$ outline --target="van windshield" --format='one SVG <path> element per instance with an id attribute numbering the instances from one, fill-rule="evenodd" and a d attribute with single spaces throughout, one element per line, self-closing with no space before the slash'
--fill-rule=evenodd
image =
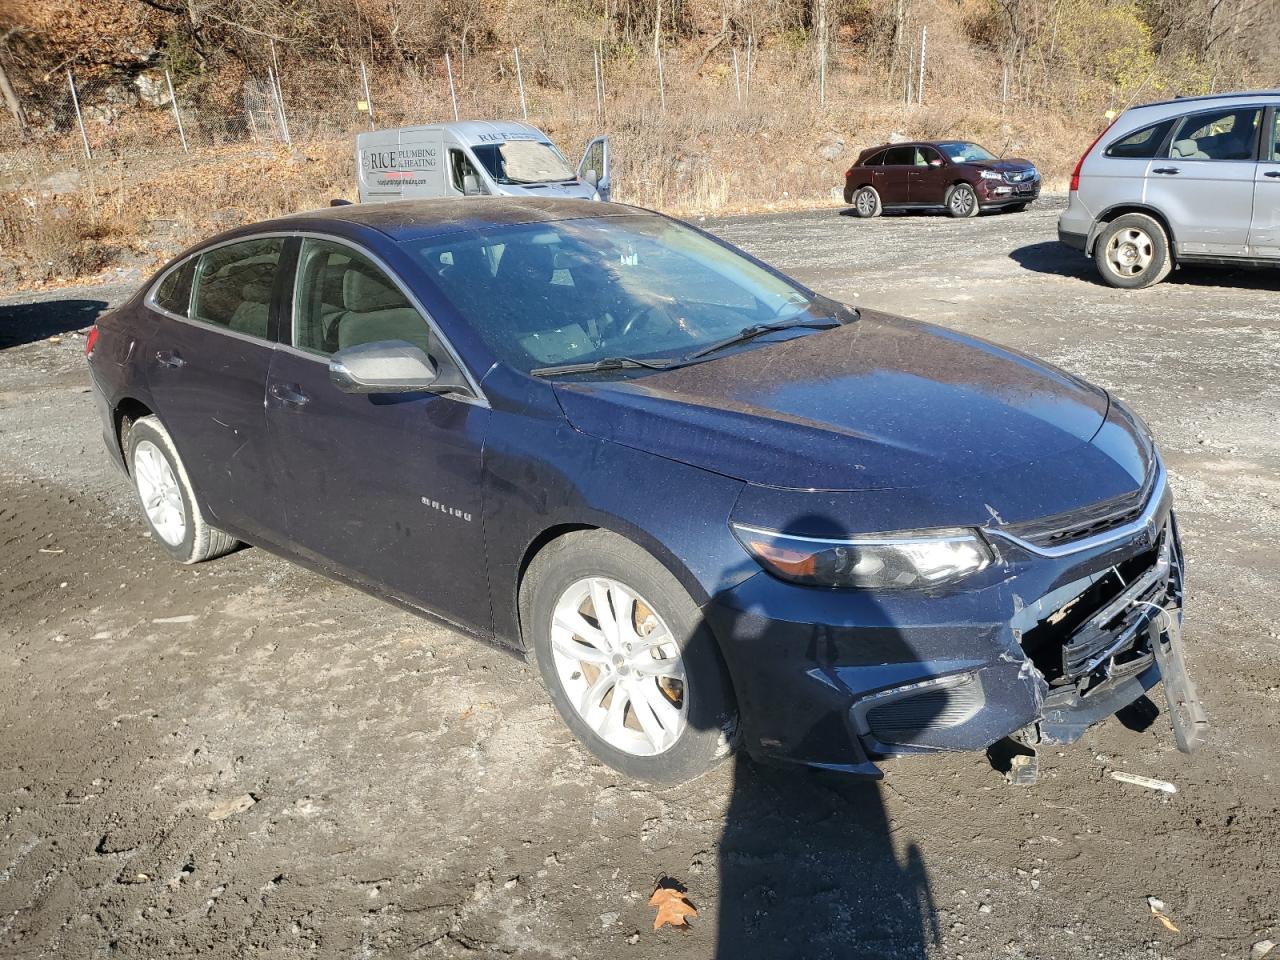
<path id="1" fill-rule="evenodd" d="M 575 174 L 560 153 L 549 143 L 525 140 L 513 140 L 502 143 L 472 146 L 472 151 L 494 181 L 500 184 L 531 184 L 568 181 L 575 179 Z"/>
<path id="2" fill-rule="evenodd" d="M 613 356 L 668 358 L 689 354 L 754 325 L 826 321 L 839 308 L 694 230 L 658 216 L 642 215 L 563 220 L 466 231 L 406 244 L 459 315 L 502 360 L 523 371 L 548 365 L 589 362 Z"/>

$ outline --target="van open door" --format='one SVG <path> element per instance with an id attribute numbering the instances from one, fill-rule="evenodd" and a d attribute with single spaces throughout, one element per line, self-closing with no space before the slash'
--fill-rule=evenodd
<path id="1" fill-rule="evenodd" d="M 602 201 L 608 202 L 610 195 L 609 157 L 608 136 L 601 135 L 593 139 L 588 143 L 577 172 L 579 179 L 592 185 Z"/>

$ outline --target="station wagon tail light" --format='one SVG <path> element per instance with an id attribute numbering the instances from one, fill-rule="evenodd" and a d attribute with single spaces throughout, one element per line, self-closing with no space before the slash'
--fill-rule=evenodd
<path id="1" fill-rule="evenodd" d="M 86 336 L 85 347 L 85 352 L 86 358 L 90 358 L 96 345 L 99 335 L 99 327 L 95 324 L 90 327 Z"/>
<path id="2" fill-rule="evenodd" d="M 806 538 L 734 523 L 733 530 L 739 541 L 768 571 L 785 580 L 815 586 L 887 590 L 920 589 L 956 582 L 985 568 L 993 559 L 990 549 L 975 531 L 967 529 L 944 529 L 864 535 L 846 540 Z"/>
<path id="3" fill-rule="evenodd" d="M 1112 120 L 1107 126 L 1095 139 L 1081 156 L 1074 168 L 1071 175 L 1069 190 L 1071 192 L 1078 192 L 1083 163 L 1106 134 L 1115 124 L 1116 120 Z"/>

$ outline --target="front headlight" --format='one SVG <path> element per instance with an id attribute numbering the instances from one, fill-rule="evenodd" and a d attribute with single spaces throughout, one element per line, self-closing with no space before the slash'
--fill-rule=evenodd
<path id="1" fill-rule="evenodd" d="M 994 559 L 987 544 L 973 530 L 958 528 L 862 535 L 846 540 L 805 538 L 736 523 L 731 526 L 738 540 L 768 571 L 785 580 L 808 585 L 885 590 L 924 588 L 953 582 L 981 571 Z"/>
<path id="2" fill-rule="evenodd" d="M 1002 181 L 1005 179 L 1003 174 L 999 172 L 991 170 L 982 170 L 978 173 L 982 179 Z"/>

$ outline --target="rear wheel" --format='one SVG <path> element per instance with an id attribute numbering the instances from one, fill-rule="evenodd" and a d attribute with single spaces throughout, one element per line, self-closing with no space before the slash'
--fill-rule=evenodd
<path id="1" fill-rule="evenodd" d="M 853 198 L 853 206 L 855 214 L 861 218 L 870 218 L 878 216 L 882 213 L 882 204 L 880 196 L 872 186 L 864 186 L 857 191 Z"/>
<path id="2" fill-rule="evenodd" d="M 1094 250 L 1095 262 L 1104 281 L 1115 287 L 1127 289 L 1138 289 L 1150 286 L 1164 279 L 1172 268 L 1167 235 L 1158 220 L 1144 214 L 1124 214 L 1107 225 L 1097 239 Z"/>
<path id="3" fill-rule="evenodd" d="M 226 554 L 238 544 L 233 537 L 207 523 L 196 501 L 187 473 L 168 433 L 155 416 L 146 416 L 134 422 L 129 430 L 126 442 L 126 460 L 144 518 L 153 538 L 175 559 L 183 563 L 192 564 Z"/>
<path id="4" fill-rule="evenodd" d="M 546 688 L 565 723 L 592 754 L 608 765 L 635 779 L 664 784 L 680 783 L 706 772 L 728 754 L 736 714 L 728 678 L 714 641 L 696 604 L 672 574 L 637 545 L 607 531 L 588 531 L 564 536 L 545 547 L 532 562 L 521 588 L 522 621 Z"/>
<path id="5" fill-rule="evenodd" d="M 954 218 L 970 218 L 976 216 L 979 211 L 978 199 L 973 187 L 966 183 L 960 183 L 952 186 L 946 196 L 945 201 L 948 214 Z"/>

